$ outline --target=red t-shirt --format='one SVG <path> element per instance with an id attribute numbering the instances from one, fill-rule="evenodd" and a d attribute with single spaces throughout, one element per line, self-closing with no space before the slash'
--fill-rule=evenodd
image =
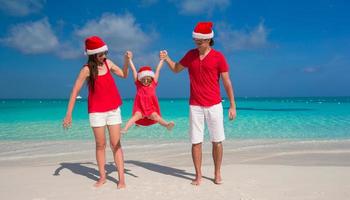
<path id="1" fill-rule="evenodd" d="M 229 67 L 227 63 L 225 58 L 221 52 L 211 49 L 209 53 L 205 56 L 203 60 L 200 60 L 199 53 L 198 49 L 193 49 L 188 51 L 185 56 L 181 59 L 179 63 L 188 69 L 190 80 L 190 105 L 195 105 L 208 107 L 217 104 L 221 102 L 220 87 L 219 81 L 220 77 L 220 73 L 229 71 Z"/>

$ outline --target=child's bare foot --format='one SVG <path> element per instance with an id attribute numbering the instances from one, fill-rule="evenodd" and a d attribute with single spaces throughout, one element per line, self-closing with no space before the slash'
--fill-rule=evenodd
<path id="1" fill-rule="evenodd" d="M 106 183 L 106 179 L 104 176 L 103 178 L 101 177 L 94 185 L 94 187 L 99 187 Z"/>
<path id="2" fill-rule="evenodd" d="M 175 125 L 173 121 L 169 122 L 166 126 L 167 130 L 170 131 L 174 128 Z"/>
<path id="3" fill-rule="evenodd" d="M 198 178 L 194 179 L 191 183 L 192 185 L 199 186 L 201 183 L 201 178 Z"/>
<path id="4" fill-rule="evenodd" d="M 126 184 L 124 183 L 119 182 L 117 185 L 117 189 L 122 189 L 126 188 Z"/>
<path id="5" fill-rule="evenodd" d="M 122 129 L 121 132 L 120 130 L 121 134 L 126 134 L 127 133 L 127 129 L 123 128 L 125 129 Z"/>

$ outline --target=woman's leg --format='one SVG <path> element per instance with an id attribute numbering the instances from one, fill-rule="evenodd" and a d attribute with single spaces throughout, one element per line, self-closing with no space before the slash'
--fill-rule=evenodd
<path id="1" fill-rule="evenodd" d="M 123 153 L 120 141 L 120 126 L 119 124 L 117 125 L 110 125 L 108 126 L 110 142 L 110 146 L 112 150 L 115 163 L 117 168 L 119 180 L 117 187 L 119 189 L 124 188 L 126 187 L 125 183 L 124 168 L 124 162 Z"/>
<path id="2" fill-rule="evenodd" d="M 100 176 L 100 179 L 93 185 L 96 187 L 98 187 L 102 185 L 106 182 L 105 160 L 105 149 L 106 145 L 105 136 L 105 128 L 104 126 L 102 127 L 93 127 L 94 137 L 95 135 L 96 153 L 96 158 Z"/>
<path id="3" fill-rule="evenodd" d="M 141 112 L 135 112 L 135 113 L 130 120 L 126 123 L 125 127 L 121 130 L 121 134 L 122 132 L 123 134 L 127 132 L 130 127 L 137 121 L 140 119 L 142 119 L 142 116 Z"/>
<path id="4" fill-rule="evenodd" d="M 156 121 L 161 125 L 165 127 L 169 130 L 173 130 L 172 129 L 174 126 L 175 125 L 173 121 L 167 122 L 160 116 L 155 112 L 153 112 L 149 117 L 149 119 Z"/>

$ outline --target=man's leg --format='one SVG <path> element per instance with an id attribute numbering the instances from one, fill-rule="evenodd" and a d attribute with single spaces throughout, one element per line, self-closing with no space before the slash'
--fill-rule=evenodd
<path id="1" fill-rule="evenodd" d="M 192 150 L 192 158 L 195 169 L 196 174 L 195 178 L 192 182 L 191 184 L 194 185 L 200 185 L 202 177 L 201 167 L 202 161 L 202 145 L 204 134 L 204 117 L 203 108 L 199 106 L 192 106 L 191 104 L 190 109 L 190 127 L 189 134 L 191 139 L 192 147 L 191 152 Z"/>
<path id="2" fill-rule="evenodd" d="M 193 180 L 191 184 L 194 185 L 200 185 L 202 177 L 201 167 L 202 163 L 202 143 L 197 143 L 199 144 L 192 144 L 192 157 L 195 169 L 196 175 L 195 179 Z"/>
<path id="3" fill-rule="evenodd" d="M 225 139 L 224 129 L 223 118 L 223 112 L 222 105 L 221 103 L 208 108 L 205 112 L 205 116 L 207 123 L 211 141 L 212 141 L 212 153 L 214 164 L 214 183 L 219 185 L 222 181 L 221 172 L 221 167 L 223 155 L 223 146 L 222 141 L 226 140 Z"/>
<path id="4" fill-rule="evenodd" d="M 213 145 L 212 150 L 212 154 L 214 162 L 214 183 L 217 184 L 221 184 L 222 180 L 221 175 L 221 168 L 223 153 L 223 147 L 222 142 L 212 142 Z"/>

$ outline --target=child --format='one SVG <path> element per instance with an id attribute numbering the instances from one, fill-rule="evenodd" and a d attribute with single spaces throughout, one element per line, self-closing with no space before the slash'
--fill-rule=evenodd
<path id="1" fill-rule="evenodd" d="M 156 73 L 153 72 L 151 67 L 147 66 L 141 67 L 137 73 L 135 66 L 132 61 L 132 52 L 126 51 L 126 56 L 129 65 L 132 70 L 137 92 L 134 100 L 134 104 L 132 113 L 133 115 L 122 130 L 122 133 L 126 133 L 131 126 L 135 123 L 137 125 L 148 126 L 157 123 L 165 127 L 170 131 L 174 126 L 174 122 L 167 122 L 161 117 L 158 99 L 156 95 L 156 88 L 158 84 L 158 80 L 160 71 L 162 67 L 164 61 L 160 60 L 158 65 L 156 69 Z"/>
<path id="2" fill-rule="evenodd" d="M 88 82 L 89 89 L 88 100 L 88 107 L 90 126 L 92 127 L 95 138 L 96 146 L 96 156 L 100 177 L 94 186 L 98 187 L 102 185 L 106 182 L 105 159 L 105 149 L 106 145 L 105 136 L 105 129 L 108 128 L 111 149 L 112 149 L 114 160 L 118 170 L 119 181 L 117 187 L 119 189 L 125 187 L 124 166 L 123 153 L 120 141 L 120 124 L 122 123 L 121 119 L 120 108 L 122 101 L 119 93 L 112 76 L 112 72 L 122 78 L 126 78 L 128 74 L 128 67 L 125 62 L 123 69 L 121 69 L 106 57 L 108 48 L 102 39 L 96 36 L 92 36 L 85 40 L 85 48 L 88 59 L 87 63 L 83 66 L 72 90 L 68 105 L 67 112 L 63 122 L 63 128 L 69 128 L 72 124 L 72 114 L 76 99 L 76 98 L 86 79 Z"/>

